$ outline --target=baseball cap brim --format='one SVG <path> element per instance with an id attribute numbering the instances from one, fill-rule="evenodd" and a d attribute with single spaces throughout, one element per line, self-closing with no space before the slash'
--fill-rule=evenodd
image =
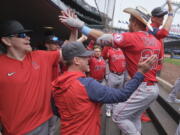
<path id="1" fill-rule="evenodd" d="M 11 35 L 15 34 L 24 33 L 29 33 L 33 31 L 31 30 L 26 29 L 18 31 L 10 33 L 9 32 L 9 36 L 11 34 Z"/>
<path id="2" fill-rule="evenodd" d="M 82 54 L 78 56 L 82 57 L 84 57 L 93 56 L 91 55 L 95 52 L 93 51 L 87 51 Z"/>
<path id="3" fill-rule="evenodd" d="M 163 16 L 169 13 L 167 12 L 169 11 L 162 11 L 164 12 L 160 12 L 159 14 L 153 16 L 161 17 L 159 16 Z"/>
<path id="4" fill-rule="evenodd" d="M 9 36 L 12 35 L 22 33 L 31 33 L 33 31 L 31 30 L 23 29 L 25 30 L 22 30 L 14 32 L 3 34 L 3 32 L 0 36 L 1 37 Z"/>

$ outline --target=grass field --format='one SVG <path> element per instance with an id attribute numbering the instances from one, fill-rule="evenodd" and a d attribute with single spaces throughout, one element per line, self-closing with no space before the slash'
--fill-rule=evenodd
<path id="1" fill-rule="evenodd" d="M 169 63 L 180 66 L 180 59 L 174 59 L 170 58 L 166 58 L 165 57 L 164 62 Z"/>

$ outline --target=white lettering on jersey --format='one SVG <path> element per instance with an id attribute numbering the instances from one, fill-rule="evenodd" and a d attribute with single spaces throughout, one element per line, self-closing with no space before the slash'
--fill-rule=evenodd
<path id="1" fill-rule="evenodd" d="M 158 64 L 160 52 L 160 50 L 144 49 L 141 53 L 141 58 L 139 59 L 142 59 L 144 61 L 148 58 L 153 55 L 157 56 L 155 57 L 157 58 L 152 67 L 152 69 L 156 69 Z"/>

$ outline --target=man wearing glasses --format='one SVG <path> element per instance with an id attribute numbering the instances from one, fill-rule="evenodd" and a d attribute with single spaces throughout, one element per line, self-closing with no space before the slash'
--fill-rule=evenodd
<path id="1" fill-rule="evenodd" d="M 13 20 L 9 21 L 3 22 L 0 25 L 0 36 L 1 46 L 4 47 L 5 52 L 0 55 L 0 66 L 1 64 L 0 73 L 0 125 L 2 125 L 2 133 L 6 135 L 24 135 L 22 134 L 31 135 L 51 135 L 55 133 L 49 129 L 49 123 L 53 115 L 50 102 L 51 92 L 51 84 L 53 73 L 53 68 L 58 62 L 61 57 L 60 56 L 61 53 L 58 51 L 32 51 L 30 43 L 30 37 L 26 34 L 30 32 L 30 30 L 26 30 L 18 21 Z"/>

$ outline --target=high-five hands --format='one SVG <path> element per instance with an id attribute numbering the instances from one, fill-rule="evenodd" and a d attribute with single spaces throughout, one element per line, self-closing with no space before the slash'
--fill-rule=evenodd
<path id="1" fill-rule="evenodd" d="M 70 28 L 76 28 L 80 29 L 84 26 L 84 22 L 77 18 L 77 15 L 76 17 L 75 12 L 69 9 L 65 11 L 63 11 L 62 10 L 61 15 L 59 15 L 59 20 L 65 25 Z"/>

